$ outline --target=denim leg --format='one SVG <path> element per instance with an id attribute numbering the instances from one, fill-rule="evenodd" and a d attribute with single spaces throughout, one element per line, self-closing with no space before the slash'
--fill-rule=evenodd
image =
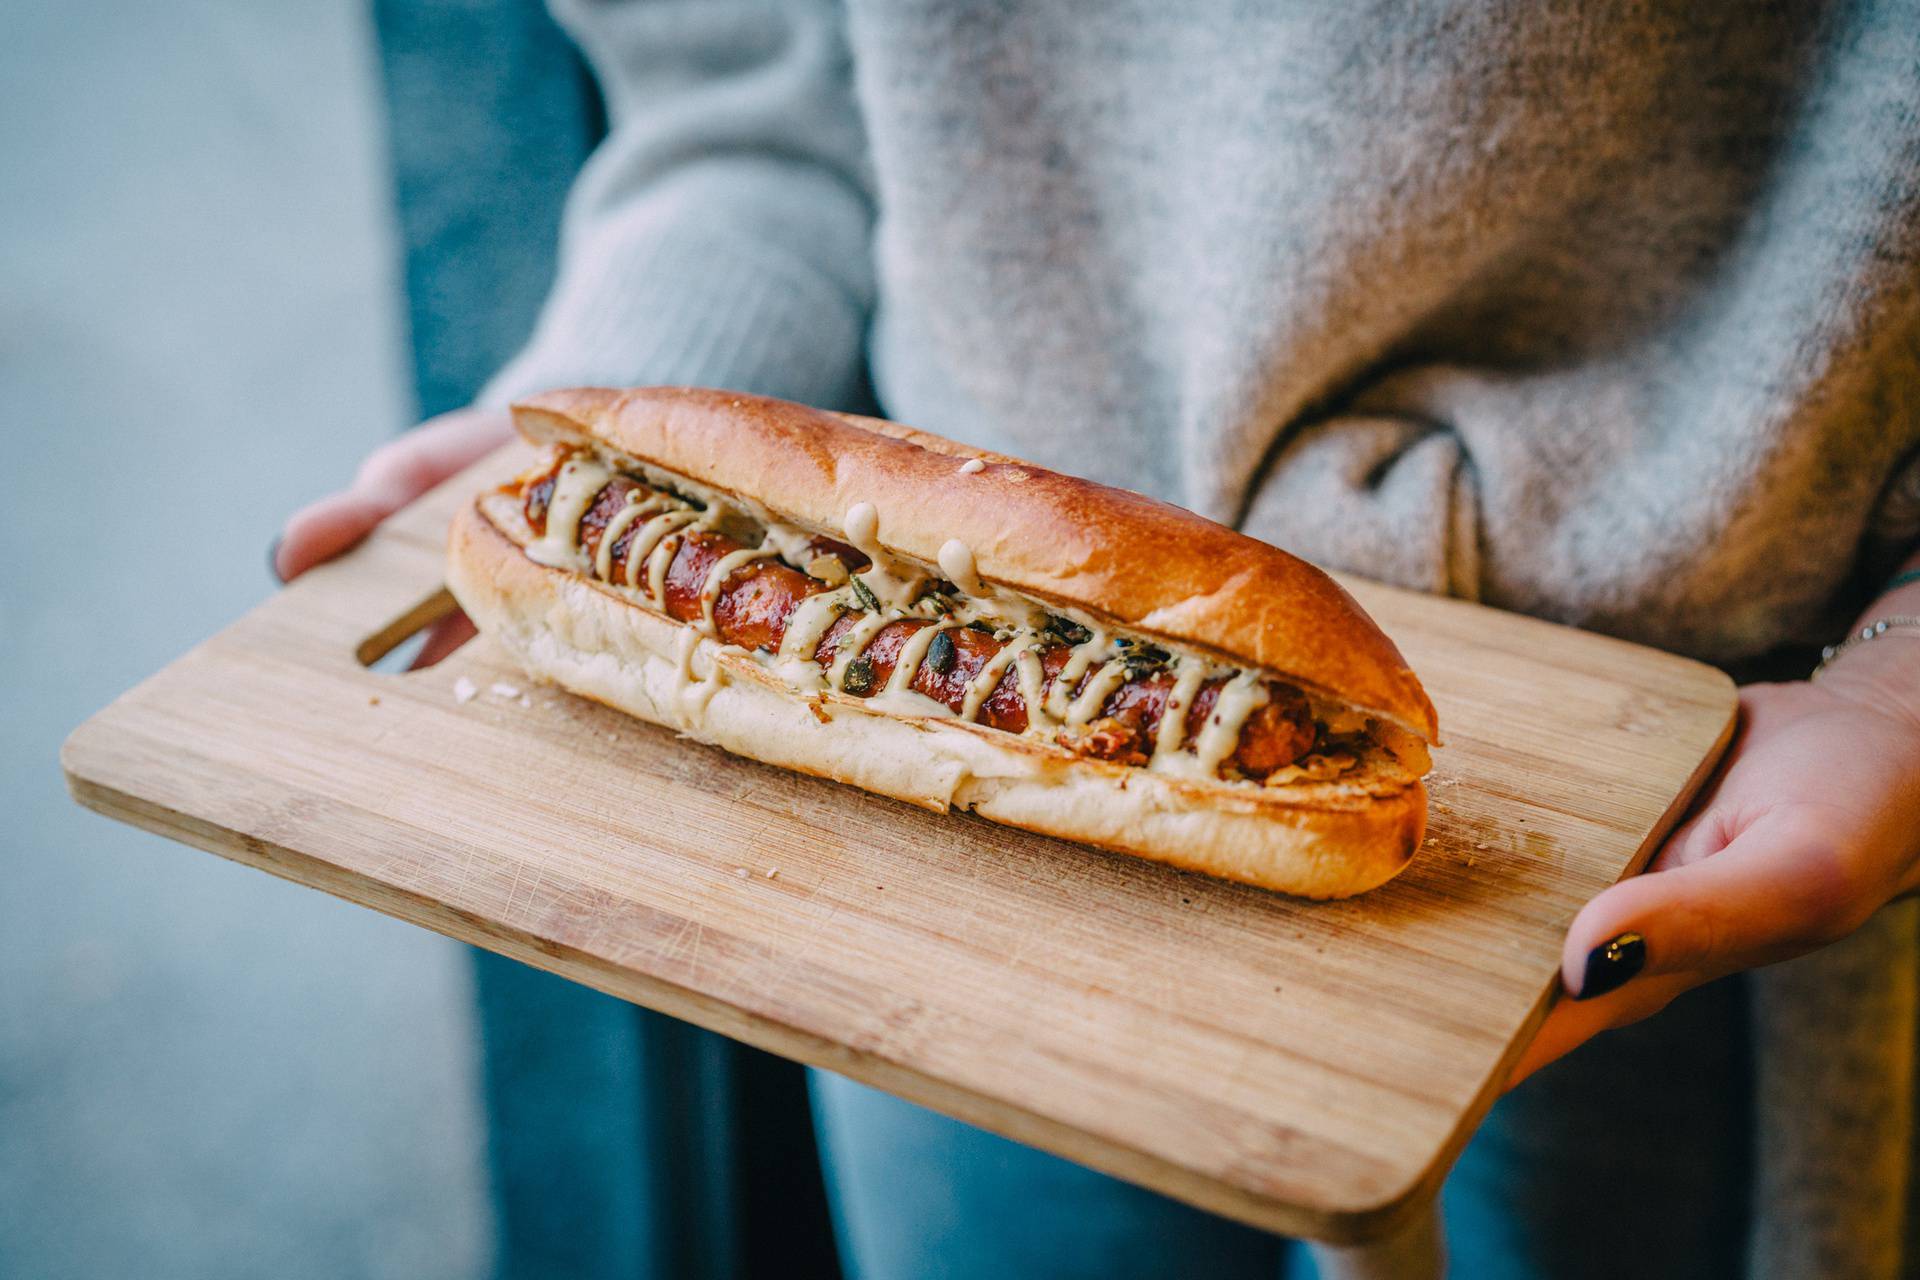
<path id="1" fill-rule="evenodd" d="M 1024 1280 L 1094 1280 L 1198 1276 L 1274 1280 L 1287 1242 L 915 1106 L 841 1077 L 816 1070 L 809 1074 L 816 1122 L 843 1265 L 850 1280 Z"/>
<path id="2" fill-rule="evenodd" d="M 1735 977 L 1695 990 L 1645 1022 L 1605 1034 L 1542 1072 L 1498 1103 L 1442 1190 L 1445 1225 L 1455 1275 L 1483 1280 L 1610 1280 L 1626 1274 L 1638 1280 L 1705 1280 L 1742 1274 L 1751 1176 L 1751 1076 L 1743 981 Z"/>
<path id="3" fill-rule="evenodd" d="M 646 1166 L 639 1045 L 642 1029 L 639 1009 L 490 953 L 474 952 L 489 1133 L 488 1154 L 498 1221 L 497 1273 L 508 1280 L 537 1275 L 624 1280 L 649 1274 L 649 1262 L 659 1256 L 658 1212 L 647 1212 L 652 1182 Z"/>
<path id="4" fill-rule="evenodd" d="M 686 1024 L 489 953 L 474 952 L 489 1137 L 488 1152 L 498 1229 L 496 1274 L 504 1280 L 721 1280 L 748 1275 L 778 1275 L 793 1280 L 836 1274 L 825 1204 L 807 1120 L 807 1098 L 798 1068 Z"/>

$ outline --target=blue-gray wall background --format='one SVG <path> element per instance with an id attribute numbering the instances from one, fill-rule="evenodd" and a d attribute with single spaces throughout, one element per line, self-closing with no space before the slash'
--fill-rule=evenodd
<path id="1" fill-rule="evenodd" d="M 0 512 L 0 924 L 0 1277 L 468 1277 L 486 1271 L 488 1238 L 466 959 L 453 943 L 82 812 L 66 798 L 55 759 L 59 740 L 76 722 L 266 594 L 265 544 L 287 510 L 348 478 L 357 457 L 410 418 L 375 65 L 364 6 L 352 0 L 32 0 L 7 6 L 0 49 L 0 421 L 9 480 Z"/>

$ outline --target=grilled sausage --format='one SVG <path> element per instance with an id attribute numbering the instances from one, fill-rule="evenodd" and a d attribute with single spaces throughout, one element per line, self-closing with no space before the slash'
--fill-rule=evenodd
<path id="1" fill-rule="evenodd" d="M 795 609 L 803 599 L 834 587 L 775 559 L 759 559 L 736 567 L 719 585 L 711 614 L 721 642 L 764 652 L 778 652 Z M 1145 765 L 1176 682 L 1167 671 L 1146 669 L 1120 682 L 1088 724 L 1061 731 L 1056 740 L 1080 754 L 1126 764 Z M 1266 680 L 1267 700 L 1247 717 L 1225 767 L 1257 780 L 1295 761 L 1313 747 L 1317 731 L 1304 693 L 1288 683 Z M 968 686 L 1007 643 L 986 630 L 963 626 L 945 631 L 949 645 L 920 662 L 908 687 L 959 714 L 964 711 Z M 703 619 L 702 594 L 717 562 L 747 545 L 715 530 L 696 529 L 667 535 L 677 539 L 663 581 L 664 612 L 682 623 Z M 911 635 L 934 622 L 904 617 L 879 628 L 850 663 L 844 692 L 864 698 L 885 688 Z M 581 519 L 579 543 L 593 563 L 612 518 L 635 497 L 656 492 L 627 476 L 615 476 L 593 497 Z M 1016 734 L 1027 731 L 1030 713 L 1014 666 L 1009 665 L 977 710 L 977 723 Z M 526 519 L 538 534 L 543 532 L 559 462 L 552 469 L 524 483 L 521 496 Z M 1215 677 L 1200 686 L 1187 709 L 1185 741 L 1189 749 L 1213 712 L 1227 679 Z M 824 669 L 835 660 L 842 640 L 866 615 L 852 609 L 840 615 L 822 636 L 812 656 Z M 834 557 L 846 571 L 859 572 L 868 562 L 857 550 L 831 539 L 815 538 L 808 546 L 814 557 Z M 1071 658 L 1072 645 L 1050 642 L 1037 650 L 1044 675 L 1043 698 Z M 631 521 L 616 539 L 608 558 L 611 581 L 626 582 L 629 549 L 642 525 Z M 1077 694 L 1106 664 L 1091 664 L 1073 688 Z"/>

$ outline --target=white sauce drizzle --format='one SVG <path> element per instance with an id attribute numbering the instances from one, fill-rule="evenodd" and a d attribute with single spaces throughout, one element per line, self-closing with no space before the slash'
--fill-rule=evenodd
<path id="1" fill-rule="evenodd" d="M 877 547 L 878 516 L 876 508 L 869 502 L 858 502 L 849 508 L 843 520 L 843 527 L 850 543 L 864 552 L 871 546 Z"/>
<path id="2" fill-rule="evenodd" d="M 911 692 L 911 685 L 935 638 L 941 633 L 953 629 L 951 621 L 917 629 L 903 645 L 884 692 Z M 941 706 L 941 714 L 952 715 L 951 710 L 931 699 L 926 699 Z"/>
<path id="3" fill-rule="evenodd" d="M 1190 659 L 1181 659 L 1174 685 L 1170 690 L 1156 734 L 1149 767 L 1159 767 L 1163 760 L 1170 762 L 1179 751 L 1185 740 L 1187 714 L 1194 697 L 1207 677 L 1206 664 Z"/>
<path id="4" fill-rule="evenodd" d="M 1063 717 L 1067 725 L 1075 727 L 1085 725 L 1100 711 L 1108 698 L 1126 681 L 1128 674 L 1125 664 L 1117 659 L 1106 663 L 1089 679 L 1087 685 L 1074 700 Z"/>
<path id="5" fill-rule="evenodd" d="M 567 459 L 558 471 L 548 503 L 545 529 L 542 535 L 528 544 L 525 554 L 538 564 L 584 572 L 586 567 L 578 544 L 579 525 L 593 500 L 612 478 L 611 469 L 586 457 L 575 456 Z"/>
<path id="6" fill-rule="evenodd" d="M 978 575 L 976 560 L 970 546 L 957 539 L 949 539 L 939 550 L 936 560 L 942 572 L 967 598 L 966 604 L 957 612 L 962 621 L 983 620 L 1037 629 L 1044 627 L 1047 619 L 1046 611 L 1028 600 L 989 588 Z"/>
<path id="7" fill-rule="evenodd" d="M 1049 713 L 1045 692 L 1045 672 L 1037 647 L 1031 645 L 1022 649 L 1016 659 L 1016 671 L 1021 693 L 1027 709 L 1029 732 L 1054 728 L 1058 718 Z"/>
<path id="8" fill-rule="evenodd" d="M 613 574 L 612 557 L 617 543 L 631 525 L 643 516 L 653 515 L 663 510 L 663 505 L 672 500 L 661 494 L 643 495 L 641 490 L 630 491 L 627 504 L 614 514 L 603 531 L 595 556 L 595 575 L 603 581 L 612 581 Z"/>
<path id="9" fill-rule="evenodd" d="M 1257 672 L 1243 669 L 1222 687 L 1212 713 L 1194 745 L 1194 752 L 1203 776 L 1215 777 L 1222 762 L 1234 753 L 1242 731 L 1251 714 L 1270 700 L 1269 691 Z"/>
<path id="10" fill-rule="evenodd" d="M 864 554 L 871 563 L 870 568 L 857 576 L 882 605 L 904 611 L 919 597 L 926 575 L 906 565 L 883 550 L 878 540 L 878 514 L 872 503 L 860 502 L 850 507 L 845 516 L 844 526 L 848 542 Z"/>
<path id="11" fill-rule="evenodd" d="M 836 647 L 834 660 L 826 674 L 827 683 L 836 690 L 843 690 L 847 669 L 861 654 L 870 640 L 891 620 L 882 613 L 866 614 L 841 637 Z"/>
<path id="12" fill-rule="evenodd" d="M 1173 752 L 1163 757 L 1157 748 L 1150 765 L 1153 769 L 1204 779 L 1217 780 L 1220 764 L 1234 752 L 1247 719 L 1257 709 L 1268 702 L 1270 696 L 1257 671 L 1242 670 L 1221 687 L 1213 709 L 1194 744 L 1193 753 Z"/>
<path id="13" fill-rule="evenodd" d="M 690 715 L 703 713 L 713 697 L 725 683 L 725 676 L 717 654 L 710 658 L 710 668 L 704 680 L 694 673 L 693 659 L 703 636 L 689 626 L 676 636 L 675 696 L 683 711 Z"/>
<path id="14" fill-rule="evenodd" d="M 707 635 L 718 635 L 712 613 L 725 581 L 735 570 L 755 560 L 773 557 L 778 552 L 772 547 L 738 549 L 719 558 L 710 568 L 701 592 L 702 626 Z"/>
<path id="15" fill-rule="evenodd" d="M 946 704 L 911 689 L 911 684 L 935 637 L 956 625 L 950 622 L 943 622 L 932 626 L 918 628 L 903 645 L 885 687 L 877 694 L 867 699 L 868 705 L 879 710 L 901 715 L 951 717 L 956 714 Z M 836 663 L 836 669 L 845 670 Z"/>
<path id="16" fill-rule="evenodd" d="M 665 584 L 667 573 L 683 539 L 681 533 L 677 531 L 660 540 L 647 561 L 648 584 L 647 592 L 654 609 L 665 611 Z"/>
<path id="17" fill-rule="evenodd" d="M 843 588 L 805 597 L 789 616 L 778 654 L 778 672 L 790 685 L 807 690 L 819 689 L 825 684 L 824 673 L 813 657 L 821 641 L 845 607 L 850 590 Z"/>
<path id="18" fill-rule="evenodd" d="M 676 634 L 675 694 L 678 698 L 695 679 L 692 668 L 692 658 L 700 638 L 696 632 L 689 629 Z"/>
<path id="19" fill-rule="evenodd" d="M 850 582 L 850 574 L 847 566 L 839 555 L 831 553 L 823 553 L 811 557 L 803 567 L 803 572 L 815 578 L 835 586 L 844 586 Z"/>
<path id="20" fill-rule="evenodd" d="M 666 511 L 650 519 L 635 535 L 628 549 L 624 574 L 626 587 L 638 589 L 642 568 L 650 569 L 654 553 L 668 534 L 696 521 L 700 514 L 689 509 L 675 509 Z"/>
<path id="21" fill-rule="evenodd" d="M 762 522 L 765 530 L 765 544 L 775 548 L 782 559 L 794 568 L 805 571 L 812 554 L 808 547 L 814 535 L 802 528 L 770 519 Z"/>
<path id="22" fill-rule="evenodd" d="M 1093 629 L 1088 640 L 1074 647 L 1065 666 L 1060 671 L 1046 696 L 1045 707 L 1047 714 L 1056 721 L 1066 719 L 1069 713 L 1073 692 L 1095 659 L 1108 651 L 1111 639 L 1104 631 Z"/>
<path id="23" fill-rule="evenodd" d="M 704 501 L 705 509 L 702 524 L 702 529 L 719 530 L 744 522 L 755 525 L 759 524 L 743 508 L 723 497 L 716 496 Z"/>
<path id="24" fill-rule="evenodd" d="M 975 558 L 970 547 L 957 539 L 950 539 L 942 545 L 937 556 L 937 561 L 944 575 L 966 596 L 978 599 L 988 595 L 988 590 L 978 576 Z"/>
<path id="25" fill-rule="evenodd" d="M 1029 634 L 1017 638 L 992 656 L 968 684 L 959 716 L 963 720 L 974 721 L 982 705 L 997 686 L 1007 667 L 1017 660 L 1022 653 L 1033 646 L 1035 638 Z"/>

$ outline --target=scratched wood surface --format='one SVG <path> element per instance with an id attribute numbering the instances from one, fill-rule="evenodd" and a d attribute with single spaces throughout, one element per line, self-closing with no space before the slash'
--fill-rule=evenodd
<path id="1" fill-rule="evenodd" d="M 1551 998 L 1563 926 L 1590 896 L 1642 864 L 1726 743 L 1734 711 L 1732 685 L 1718 671 L 1643 648 L 1482 608 L 1349 583 L 1426 681 L 1449 744 L 1437 756 L 1430 837 L 1408 873 L 1377 892 L 1340 904 L 1311 904 L 999 827 L 963 814 L 939 815 L 725 755 L 525 679 L 483 637 L 427 671 L 385 676 L 362 666 L 449 604 L 440 590 L 443 529 L 455 504 L 516 462 L 505 452 L 425 498 L 344 559 L 311 574 L 119 699 L 75 731 L 62 752 L 72 793 L 94 809 L 803 1060 L 1252 1224 L 1318 1238 L 1355 1241 L 1390 1228 L 1436 1188 Z M 454 693 L 463 676 L 481 691 L 464 703 Z"/>

